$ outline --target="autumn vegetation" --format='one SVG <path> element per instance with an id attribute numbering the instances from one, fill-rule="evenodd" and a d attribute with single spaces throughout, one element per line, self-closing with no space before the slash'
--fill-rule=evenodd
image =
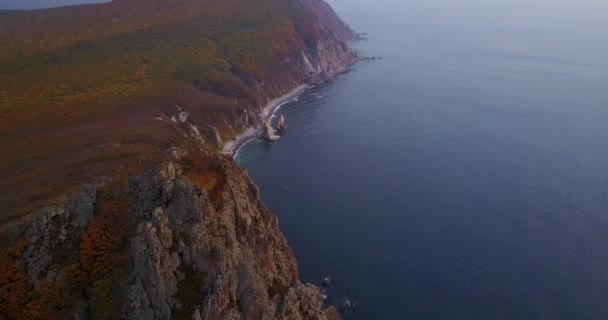
<path id="1" fill-rule="evenodd" d="M 58 277 L 52 278 L 42 275 L 35 287 L 32 277 L 28 272 L 24 258 L 25 252 L 34 248 L 25 235 L 9 243 L 4 239 L 0 239 L 3 252 L 0 257 L 0 319 L 69 319 L 74 313 L 83 314 L 92 319 L 120 319 L 120 312 L 124 299 L 124 281 L 128 271 L 128 246 L 135 227 L 139 220 L 130 207 L 135 202 L 124 187 L 126 181 L 116 181 L 98 189 L 93 219 L 79 235 L 76 230 L 70 230 L 70 237 L 66 239 L 62 245 L 65 250 L 55 247 L 51 253 L 56 256 L 56 261 L 62 265 Z M 228 179 L 224 166 L 232 160 L 221 156 L 210 155 L 195 159 L 183 159 L 181 163 L 186 175 L 201 191 L 207 193 L 212 205 L 218 209 L 225 205 Z M 178 291 L 175 297 L 180 303 L 181 307 L 175 318 L 189 318 L 198 302 L 203 299 L 203 294 L 200 290 L 203 279 L 201 274 L 194 270 L 181 270 L 187 275 L 186 280 L 178 282 Z M 182 235 L 182 239 L 188 239 L 187 235 Z M 70 222 L 63 221 L 68 227 Z M 73 246 L 75 250 L 68 250 Z"/>
<path id="2" fill-rule="evenodd" d="M 319 0 L 115 0 L 109 3 L 30 11 L 0 11 L 0 195 L 0 226 L 25 221 L 35 216 L 36 210 L 48 205 L 65 204 L 68 195 L 80 190 L 83 184 L 112 180 L 111 184 L 98 190 L 93 219 L 87 227 L 78 229 L 67 222 L 66 241 L 46 253 L 59 270 L 43 270 L 40 275 L 28 274 L 27 256 L 35 247 L 23 231 L 8 243 L 0 231 L 0 319 L 71 319 L 77 314 L 94 319 L 115 319 L 120 317 L 121 295 L 128 266 L 127 246 L 137 220 L 131 209 L 133 201 L 122 187 L 129 177 L 163 161 L 179 161 L 198 191 L 207 193 L 212 204 L 218 209 L 226 204 L 230 186 L 223 166 L 230 160 L 212 154 L 221 148 L 221 143 L 214 141 L 216 131 L 225 143 L 243 129 L 233 124 L 247 111 L 255 111 L 270 98 L 288 90 L 303 77 L 286 61 L 320 41 L 319 21 L 321 13 L 295 7 L 302 3 L 323 3 Z M 176 299 L 184 306 L 175 317 L 190 318 L 195 304 L 203 299 L 200 289 L 203 276 L 192 270 L 183 270 L 189 280 L 179 282 Z M 179 107 L 189 111 L 188 123 L 169 120 Z M 169 150 L 178 147 L 184 156 L 176 160 Z M 204 137 L 192 138 L 193 126 Z M 265 83 L 269 88 L 258 88 Z"/>
<path id="3" fill-rule="evenodd" d="M 290 0 L 265 0 L 193 1 L 189 0 L 163 1 L 121 0 L 113 3 L 18 13 L 12 12 L 0 12 L 0 43 L 3 49 L 0 57 L 0 128 L 7 130 L 35 126 L 50 126 L 63 122 L 98 116 L 110 111 L 126 101 L 161 95 L 174 84 L 179 83 L 235 97 L 242 97 L 248 94 L 243 86 L 240 91 L 225 92 L 224 86 L 238 89 L 230 75 L 269 78 L 280 65 L 281 59 L 305 47 L 295 35 L 299 31 L 309 46 L 318 39 L 313 17 L 304 15 L 290 7 Z"/>
<path id="4" fill-rule="evenodd" d="M 84 308 L 85 313 L 101 319 L 115 319 L 119 317 L 119 312 L 122 301 L 115 293 L 122 277 L 126 274 L 128 262 L 126 250 L 129 236 L 135 220 L 129 209 L 129 201 L 125 199 L 111 199 L 102 204 L 94 219 L 81 237 L 79 255 L 72 264 L 68 258 L 59 276 L 52 282 L 44 278 L 36 288 L 30 284 L 30 277 L 18 262 L 19 254 L 13 248 L 2 260 L 0 270 L 0 319 L 69 319 L 76 308 Z M 24 243 L 19 241 L 12 246 L 22 247 Z"/>
<path id="5" fill-rule="evenodd" d="M 227 177 L 222 167 L 225 165 L 225 161 L 231 161 L 227 159 L 223 159 L 219 156 L 212 155 L 202 157 L 200 160 L 192 161 L 193 164 L 188 172 L 188 177 L 195 185 L 204 189 L 208 194 L 211 201 L 217 209 L 218 208 L 224 205 L 226 201 L 225 196 Z"/>
<path id="6" fill-rule="evenodd" d="M 293 88 L 294 83 L 306 81 L 302 72 L 287 62 L 320 39 L 319 20 L 331 25 L 333 19 L 324 19 L 323 13 L 297 7 L 304 3 L 322 4 L 321 0 L 116 0 L 108 3 L 29 11 L 0 11 L 0 143 L 3 147 L 0 158 L 0 223 L 18 218 L 55 201 L 53 190 L 70 193 L 94 177 L 111 174 L 118 166 L 166 161 L 169 149 L 177 146 L 191 154 L 201 152 L 201 147 L 210 152 L 216 152 L 222 148 L 214 139 L 215 129 L 226 143 L 243 129 L 235 124 L 245 111 L 254 114 L 270 98 Z M 157 120 L 175 115 L 175 105 L 190 111 L 189 123 L 196 125 L 204 139 L 203 143 L 188 138 L 190 128 Z"/>

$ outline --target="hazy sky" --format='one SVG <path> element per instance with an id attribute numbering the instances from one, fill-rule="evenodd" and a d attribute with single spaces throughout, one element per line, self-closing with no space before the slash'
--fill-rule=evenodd
<path id="1" fill-rule="evenodd" d="M 391 7 L 398 6 L 404 2 L 413 3 L 425 3 L 431 6 L 435 5 L 446 6 L 481 5 L 479 4 L 494 6 L 509 6 L 515 3 L 521 3 L 516 6 L 523 7 L 531 7 L 550 8 L 558 4 L 561 6 L 566 6 L 573 8 L 585 7 L 590 5 L 595 6 L 601 5 L 605 10 L 608 0 L 461 0 L 449 1 L 441 0 L 419 1 L 387 0 L 373 0 L 374 6 L 379 8 L 382 7 Z M 0 9 L 28 9 L 53 7 L 86 3 L 107 2 L 111 0 L 0 0 Z M 371 0 L 325 0 L 336 7 L 365 5 Z"/>
<path id="2" fill-rule="evenodd" d="M 59 6 L 71 5 L 87 3 L 108 2 L 108 0 L 0 0 L 0 9 L 26 9 L 45 8 Z"/>

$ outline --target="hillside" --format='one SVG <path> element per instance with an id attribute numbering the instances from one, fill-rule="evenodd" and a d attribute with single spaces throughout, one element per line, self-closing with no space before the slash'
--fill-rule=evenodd
<path id="1" fill-rule="evenodd" d="M 260 110 L 270 100 L 301 84 L 323 81 L 340 72 L 355 61 L 347 44 L 353 37 L 353 31 L 338 18 L 330 6 L 320 0 L 174 0 L 117 0 L 110 3 L 28 11 L 0 11 L 0 121 L 2 152 L 0 164 L 1 222 L 28 215 L 35 208 L 65 200 L 61 195 L 76 191 L 82 183 L 94 181 L 100 177 L 122 177 L 164 161 L 215 151 L 247 127 L 260 125 Z"/>
<path id="2" fill-rule="evenodd" d="M 331 11 L 315 1 L 204 1 L 181 0 L 173 1 L 118 0 L 111 3 L 24 12 L 3 12 L 0 27 L 0 42 L 3 48 L 0 58 L 0 80 L 3 84 L 2 101 L 3 116 L 0 125 L 5 129 L 29 128 L 44 124 L 56 125 L 65 121 L 76 120 L 104 113 L 125 99 L 158 94 L 172 84 L 184 84 L 221 95 L 231 101 L 235 99 L 251 103 L 256 103 L 249 81 L 267 80 L 281 73 L 295 72 L 291 67 L 280 63 L 286 58 L 315 45 L 320 39 L 323 30 L 314 24 L 323 23 L 342 37 L 348 36 L 349 29 L 332 22 Z"/>
<path id="3" fill-rule="evenodd" d="M 0 181 L 0 319 L 339 319 L 338 310 L 324 305 L 320 288 L 299 281 L 297 262 L 278 226 L 278 222 L 261 201 L 258 189 L 230 157 L 214 155 L 245 128 L 260 128 L 265 104 L 301 85 L 323 82 L 346 70 L 357 58 L 348 45 L 354 32 L 322 0 L 117 0 L 110 3 L 28 11 L 0 11 Z"/>

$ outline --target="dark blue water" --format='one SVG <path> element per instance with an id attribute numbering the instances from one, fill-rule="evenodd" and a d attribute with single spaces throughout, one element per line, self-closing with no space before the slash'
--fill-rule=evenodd
<path id="1" fill-rule="evenodd" d="M 337 303 L 346 295 L 360 304 L 346 316 L 352 319 L 608 319 L 608 18 L 608 5 L 593 1 L 551 2 L 486 1 L 482 3 L 434 0 L 423 5 L 413 1 L 332 1 L 333 6 L 358 31 L 369 33 L 369 41 L 357 44 L 363 55 L 385 57 L 378 62 L 357 64 L 356 70 L 330 85 L 315 88 L 282 109 L 290 129 L 280 141 L 270 145 L 257 140 L 243 147 L 238 158 L 261 188 L 264 200 L 280 220 L 281 226 L 300 263 L 302 278 L 316 282 L 327 274 L 333 278 L 329 299 Z"/>

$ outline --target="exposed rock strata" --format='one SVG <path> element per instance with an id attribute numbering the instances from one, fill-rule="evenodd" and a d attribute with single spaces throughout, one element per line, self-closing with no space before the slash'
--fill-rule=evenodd
<path id="1" fill-rule="evenodd" d="M 179 166 L 168 163 L 131 180 L 131 190 L 139 200 L 135 211 L 145 219 L 138 225 L 136 235 L 131 241 L 130 255 L 132 259 L 129 296 L 124 309 L 125 317 L 134 319 L 157 318 L 169 318 L 173 310 L 179 309 L 180 303 L 175 297 L 179 290 L 179 283 L 189 271 L 200 274 L 204 299 L 196 306 L 193 316 L 208 319 L 336 319 L 338 313 L 332 308 L 323 310 L 320 290 L 316 287 L 300 283 L 298 279 L 297 264 L 292 253 L 278 227 L 277 218 L 270 213 L 260 200 L 259 191 L 243 171 L 230 161 L 223 163 L 223 172 L 227 178 L 225 189 L 226 205 L 217 209 L 211 204 L 207 192 L 196 187 L 183 175 Z"/>
<path id="2" fill-rule="evenodd" d="M 194 184 L 179 164 L 167 163 L 130 179 L 128 191 L 135 202 L 127 214 L 138 222 L 125 250 L 128 254 L 128 271 L 115 285 L 113 291 L 121 303 L 120 317 L 127 319 L 170 319 L 177 318 L 200 319 L 336 319 L 340 317 L 335 308 L 323 306 L 320 288 L 300 282 L 296 260 L 279 228 L 277 218 L 271 214 L 261 201 L 259 191 L 244 171 L 231 160 L 220 160 L 214 170 L 225 180 L 213 191 L 208 191 Z M 24 231 L 29 243 L 18 263 L 31 277 L 32 291 L 43 279 L 47 284 L 56 285 L 58 276 L 65 273 L 68 260 L 77 261 L 80 238 L 97 211 L 98 196 L 94 187 L 87 187 L 66 205 L 44 209 L 37 220 Z M 83 295 L 71 307 L 71 314 L 78 318 L 84 317 L 90 297 Z"/>
<path id="3" fill-rule="evenodd" d="M 106 317 L 98 312 L 117 312 L 125 319 L 164 319 L 177 318 L 200 319 L 335 319 L 340 317 L 335 308 L 324 308 L 319 288 L 300 282 L 295 259 L 278 227 L 278 221 L 261 202 L 258 190 L 243 171 L 230 160 L 221 160 L 217 173 L 221 178 L 218 186 L 210 187 L 190 177 L 180 165 L 165 164 L 131 179 L 128 187 L 115 185 L 112 192 L 100 191 L 98 186 L 86 186 L 64 205 L 57 205 L 40 210 L 32 223 L 9 230 L 0 236 L 11 244 L 8 264 L 0 259 L 0 271 L 16 269 L 28 291 L 15 293 L 17 306 L 13 311 L 20 312 L 49 292 L 71 293 L 61 301 L 60 318 Z M 154 118 L 154 123 L 169 132 L 175 132 L 181 139 L 167 139 L 160 136 L 162 150 L 176 159 L 198 156 L 208 151 L 207 146 L 219 147 L 225 142 L 226 127 L 241 130 L 264 127 L 269 141 L 278 139 L 270 123 L 265 123 L 263 108 L 265 103 L 303 83 L 317 83 L 329 80 L 348 69 L 356 61 L 356 55 L 347 44 L 355 35 L 335 14 L 325 2 L 317 0 L 289 0 L 289 5 L 296 12 L 310 13 L 315 19 L 312 34 L 302 26 L 295 26 L 287 37 L 295 46 L 273 63 L 272 74 L 258 77 L 236 70 L 234 74 L 253 98 L 235 101 L 235 107 L 212 119 L 195 102 L 202 93 L 187 89 L 192 97 Z M 120 240 L 116 246 L 128 261 L 128 267 L 109 280 L 83 267 L 83 240 L 92 230 L 103 211 L 103 205 L 117 197 L 127 202 L 135 201 L 134 207 L 119 212 L 134 227 L 129 229 L 125 248 Z M 111 295 L 120 305 L 110 304 L 103 310 L 97 309 L 92 279 L 74 279 L 83 276 L 98 277 L 102 286 L 111 284 Z M 6 314 L 4 306 L 0 310 L 0 319 L 12 319 Z M 285 129 L 284 117 L 280 119 L 279 129 Z"/>

